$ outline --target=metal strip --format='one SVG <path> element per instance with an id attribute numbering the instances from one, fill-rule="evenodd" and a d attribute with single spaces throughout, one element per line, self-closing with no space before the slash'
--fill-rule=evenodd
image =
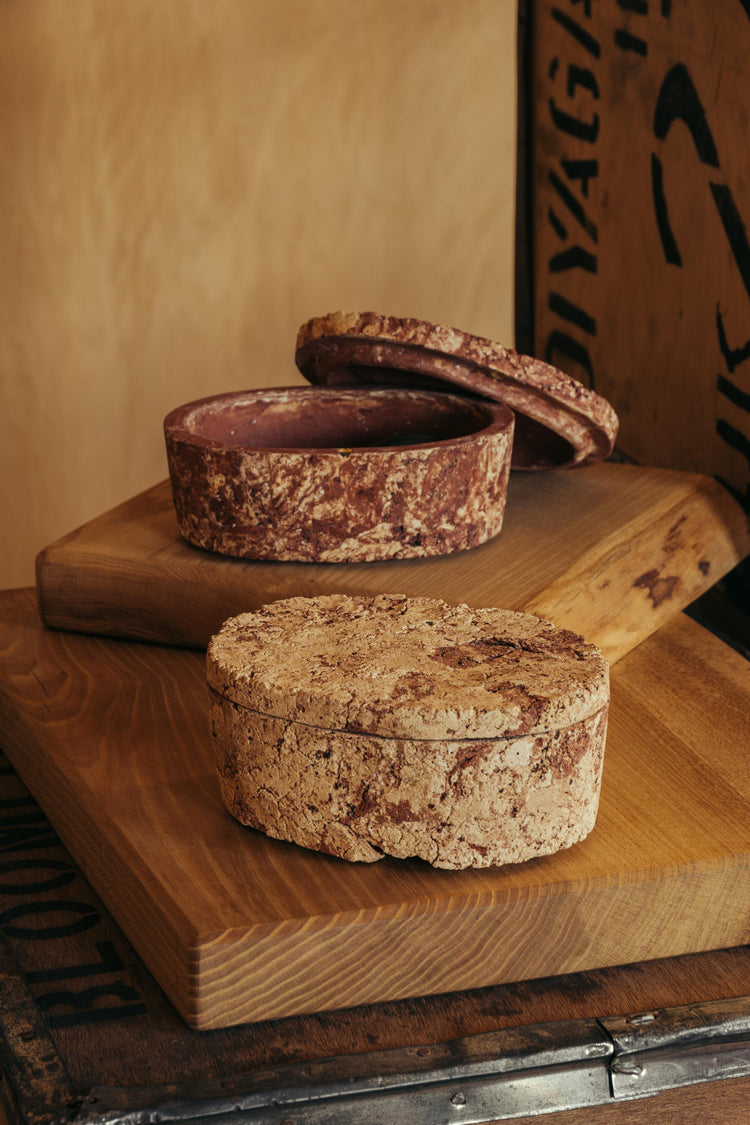
<path id="1" fill-rule="evenodd" d="M 494 1122 L 650 1096 L 675 1087 L 750 1074 L 750 997 L 623 1016 L 533 1025 L 474 1036 L 431 1047 L 408 1048 L 291 1065 L 222 1082 L 221 1094 L 215 1085 L 198 1084 L 188 1089 L 124 1091 L 94 1090 L 75 1120 L 81 1125 L 138 1125 L 146 1120 L 183 1123 L 209 1121 L 214 1125 L 343 1125 L 356 1120 L 359 1125 L 443 1125 Z"/>
<path id="2" fill-rule="evenodd" d="M 587 1065 L 571 1065 L 563 1068 L 549 1067 L 509 1074 L 393 1088 L 382 1093 L 356 1096 L 343 1095 L 325 1100 L 300 1104 L 280 1099 L 274 1106 L 210 1119 L 214 1125 L 353 1125 L 448 1125 L 477 1125 L 525 1116 L 599 1105 L 610 1101 L 608 1074 L 604 1062 Z"/>
<path id="3" fill-rule="evenodd" d="M 356 1108 L 356 1121 L 372 1106 L 389 1105 L 395 1114 L 405 1098 L 409 1121 L 424 1099 L 431 1105 L 429 1125 L 442 1120 L 434 1115 L 443 1101 L 450 1121 L 481 1121 L 487 1118 L 471 1116 L 473 1106 L 485 1102 L 494 1084 L 506 1084 L 516 1106 L 520 1091 L 556 1073 L 565 1084 L 574 1069 L 586 1086 L 585 1073 L 595 1073 L 597 1094 L 609 1098 L 607 1066 L 613 1050 L 610 1038 L 595 1019 L 538 1024 L 481 1034 L 429 1047 L 410 1047 L 289 1065 L 223 1082 L 224 1098 L 218 1098 L 216 1086 L 198 1084 L 169 1091 L 140 1090 L 137 1104 L 132 1091 L 92 1090 L 88 1108 L 84 1106 L 76 1120 L 81 1123 L 116 1125 L 142 1121 L 144 1111 L 158 1111 L 160 1121 L 193 1120 L 201 1104 L 204 1116 L 232 1112 L 235 1123 L 280 1122 L 278 1106 L 288 1109 L 291 1121 L 338 1120 L 332 1115 L 345 1105 L 350 1116 Z M 466 1101 L 450 1100 L 460 1094 Z"/>

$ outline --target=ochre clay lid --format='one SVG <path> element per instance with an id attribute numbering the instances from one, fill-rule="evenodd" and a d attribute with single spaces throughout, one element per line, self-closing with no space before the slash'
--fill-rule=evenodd
<path id="1" fill-rule="evenodd" d="M 609 701 L 608 665 L 600 650 L 577 635 L 534 616 L 497 609 L 475 609 L 434 599 L 389 595 L 366 597 L 328 595 L 285 599 L 227 620 L 208 645 L 207 672 L 209 685 L 228 700 L 261 713 L 311 726 L 390 737 L 432 740 L 531 736 L 565 728 L 599 712 Z"/>
<path id="2" fill-rule="evenodd" d="M 516 414 L 516 422 L 512 468 L 535 469 L 582 465 L 605 459 L 613 450 L 618 428 L 617 415 L 608 402 L 578 381 L 545 362 L 519 353 L 498 343 L 452 328 L 410 318 L 401 318 L 370 312 L 336 312 L 309 320 L 298 331 L 295 362 L 307 381 L 318 384 L 371 384 L 424 386 L 467 393 L 506 403 Z"/>

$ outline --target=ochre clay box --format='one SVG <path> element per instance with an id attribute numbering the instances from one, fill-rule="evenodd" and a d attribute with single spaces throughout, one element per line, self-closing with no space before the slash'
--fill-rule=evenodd
<path id="1" fill-rule="evenodd" d="M 209 644 L 207 660 L 213 742 L 224 804 L 238 820 L 269 835 L 354 861 L 417 856 L 438 867 L 467 868 L 518 862 L 564 849 L 583 839 L 593 828 L 598 806 L 609 699 L 608 665 L 599 650 L 578 636 L 531 615 L 394 595 L 370 598 L 331 595 L 283 600 L 228 620 Z"/>

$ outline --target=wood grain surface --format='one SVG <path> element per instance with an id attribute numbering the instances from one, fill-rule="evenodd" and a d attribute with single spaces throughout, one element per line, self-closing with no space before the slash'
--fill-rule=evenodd
<path id="1" fill-rule="evenodd" d="M 688 619 L 680 616 L 618 664 L 613 673 L 611 718 L 599 819 L 589 839 L 569 851 L 518 866 L 478 872 L 439 872 L 413 860 L 354 865 L 271 840 L 238 825 L 222 810 L 209 750 L 203 657 L 195 652 L 53 632 L 42 627 L 27 594 L 3 595 L 0 739 L 15 767 L 139 953 L 188 1022 L 204 1028 L 557 974 L 739 944 L 748 940 L 747 903 L 750 898 L 750 779 L 746 757 L 737 748 L 747 746 L 748 667 L 745 661 Z"/>
<path id="2" fill-rule="evenodd" d="M 604 462 L 581 469 L 511 475 L 503 530 L 494 540 L 474 550 L 440 558 L 352 564 L 266 563 L 231 559 L 201 551 L 180 540 L 168 482 L 162 482 L 44 549 L 37 561 L 37 587 L 42 618 L 49 626 L 202 648 L 227 617 L 282 597 L 336 592 L 353 594 L 396 593 L 437 597 L 478 607 L 490 606 L 535 612 L 598 643 L 614 662 L 697 597 L 750 552 L 750 528 L 741 507 L 716 483 L 700 475 Z"/>

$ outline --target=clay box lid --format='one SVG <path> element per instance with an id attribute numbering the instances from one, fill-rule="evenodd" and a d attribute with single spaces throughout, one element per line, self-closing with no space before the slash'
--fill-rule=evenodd
<path id="1" fill-rule="evenodd" d="M 210 642 L 206 658 L 209 687 L 232 702 L 263 714 L 316 727 L 407 739 L 477 739 L 527 736 L 563 729 L 600 711 L 609 701 L 608 664 L 598 648 L 536 616 L 497 609 L 473 609 L 465 605 L 450 605 L 438 599 L 387 595 L 372 597 L 330 595 L 284 599 L 228 620 Z"/>
<path id="2" fill-rule="evenodd" d="M 299 369 L 308 382 L 320 384 L 376 384 L 396 386 L 418 386 L 457 391 L 505 403 L 517 414 L 512 465 L 513 469 L 539 469 L 582 465 L 605 459 L 613 450 L 618 428 L 617 414 L 605 399 L 553 366 L 482 337 L 470 335 L 460 330 L 415 319 L 383 315 L 373 312 L 336 312 L 308 320 L 298 331 L 295 359 Z"/>

